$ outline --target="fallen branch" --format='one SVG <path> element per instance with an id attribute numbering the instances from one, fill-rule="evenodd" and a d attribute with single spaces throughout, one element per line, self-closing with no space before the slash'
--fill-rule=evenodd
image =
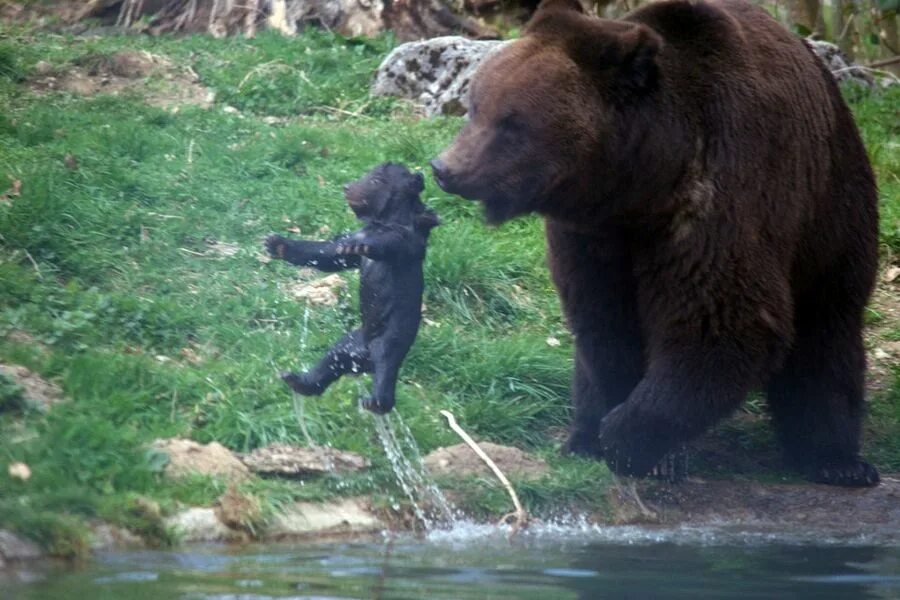
<path id="1" fill-rule="evenodd" d="M 39 280 L 43 281 L 43 276 L 38 264 L 32 256 L 27 250 L 23 250 L 26 256 L 33 267 Z"/>
<path id="2" fill-rule="evenodd" d="M 876 69 L 882 67 L 889 66 L 895 64 L 900 63 L 900 56 L 895 56 L 893 57 L 873 62 L 865 66 L 869 68 Z"/>
<path id="3" fill-rule="evenodd" d="M 614 475 L 613 480 L 621 495 L 629 497 L 634 501 L 639 511 L 644 518 L 651 521 L 658 521 L 659 518 L 656 512 L 648 508 L 643 502 L 637 490 L 636 482 L 633 478 L 628 480 L 628 485 L 624 486 L 618 477 Z"/>
<path id="4" fill-rule="evenodd" d="M 888 71 L 877 69 L 868 66 L 854 65 L 832 71 L 832 75 L 848 72 L 852 73 L 856 71 L 867 73 L 886 78 L 891 79 L 895 82 L 900 83 L 900 78 L 896 75 Z"/>
<path id="5" fill-rule="evenodd" d="M 528 514 L 522 506 L 514 489 L 504 474 L 494 462 L 467 433 L 457 423 L 454 416 L 448 411 L 442 409 L 440 413 L 447 419 L 449 425 L 493 472 L 505 488 L 513 503 L 516 510 L 503 516 L 498 524 L 506 524 L 510 518 L 514 518 L 511 530 L 508 537 L 512 537 L 521 529 L 527 527 L 529 519 Z"/>

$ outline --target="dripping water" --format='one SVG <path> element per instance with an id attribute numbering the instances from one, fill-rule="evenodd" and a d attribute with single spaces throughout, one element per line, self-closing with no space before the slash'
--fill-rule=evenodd
<path id="1" fill-rule="evenodd" d="M 335 467 L 334 462 L 331 454 L 326 447 L 320 446 L 314 442 L 306 426 L 305 409 L 305 399 L 303 395 L 293 393 L 293 405 L 295 414 L 302 434 L 308 447 L 314 450 L 318 453 L 323 469 L 327 472 L 335 472 Z M 306 356 L 310 307 L 309 301 L 306 301 L 305 306 L 300 344 L 300 356 Z M 301 370 L 307 371 L 309 367 L 306 362 L 301 362 Z"/>
<path id="2" fill-rule="evenodd" d="M 373 415 L 373 420 L 378 437 L 398 484 L 409 501 L 417 520 L 421 522 L 426 531 L 454 526 L 456 511 L 440 490 L 426 469 L 418 446 L 410 430 L 396 409 L 391 413 L 384 415 Z M 364 410 L 361 405 L 365 390 L 360 381 L 360 411 Z M 406 456 L 408 452 L 412 460 Z"/>
<path id="3" fill-rule="evenodd" d="M 427 531 L 452 527 L 456 521 L 455 510 L 427 471 L 419 448 L 411 431 L 395 409 L 392 415 L 372 415 L 378 436 L 398 484 L 411 504 L 416 517 Z M 305 399 L 302 395 L 293 394 L 294 412 L 307 446 L 320 452 L 323 469 L 334 473 L 334 461 L 328 449 L 315 443 L 308 431 L 305 415 Z M 300 355 L 306 357 L 310 308 L 308 301 L 305 306 L 300 344 Z M 362 382 L 358 381 L 360 405 L 365 395 L 365 389 Z M 308 370 L 307 363 L 301 363 L 301 370 Z"/>

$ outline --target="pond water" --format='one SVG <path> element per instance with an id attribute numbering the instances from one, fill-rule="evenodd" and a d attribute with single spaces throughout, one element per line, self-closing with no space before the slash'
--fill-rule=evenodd
<path id="1" fill-rule="evenodd" d="M 0 599 L 124 599 L 241 600 L 354 598 L 463 599 L 490 598 L 557 600 L 571 598 L 900 598 L 900 545 L 870 537 L 831 539 L 823 533 L 809 532 L 799 535 L 760 531 L 752 533 L 706 528 L 657 530 L 631 527 L 541 527 L 510 540 L 492 528 L 468 525 L 449 532 L 432 533 L 425 539 L 386 536 L 364 542 L 302 543 L 237 547 L 203 546 L 174 551 L 103 552 L 81 567 L 52 564 L 31 565 L 0 574 Z"/>

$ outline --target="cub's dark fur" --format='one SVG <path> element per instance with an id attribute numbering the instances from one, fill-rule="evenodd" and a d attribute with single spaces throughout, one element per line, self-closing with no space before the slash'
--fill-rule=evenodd
<path id="1" fill-rule="evenodd" d="M 438 216 L 422 203 L 423 177 L 398 164 L 386 163 L 374 169 L 358 180 L 344 187 L 348 204 L 364 225 L 358 232 L 340 236 L 330 241 L 292 240 L 273 234 L 266 239 L 266 247 L 271 255 L 294 264 L 331 272 L 357 267 L 361 268 L 360 287 L 360 305 L 362 327 L 347 334 L 332 347 L 314 368 L 305 373 L 285 373 L 281 376 L 295 392 L 304 395 L 318 395 L 344 374 L 373 373 L 373 394 L 364 401 L 365 408 L 379 414 L 390 412 L 395 404 L 395 388 L 400 366 L 416 337 L 421 318 L 421 304 L 424 285 L 423 264 L 430 230 L 439 224 Z"/>

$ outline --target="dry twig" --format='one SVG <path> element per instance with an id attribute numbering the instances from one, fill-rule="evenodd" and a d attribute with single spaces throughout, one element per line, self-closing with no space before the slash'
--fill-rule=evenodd
<path id="1" fill-rule="evenodd" d="M 516 510 L 503 516 L 498 523 L 503 524 L 509 522 L 510 518 L 514 518 L 511 530 L 508 537 L 512 537 L 521 529 L 527 527 L 529 519 L 528 514 L 522 506 L 514 489 L 504 474 L 494 462 L 456 421 L 454 416 L 448 411 L 442 409 L 440 413 L 447 419 L 449 425 L 493 472 L 509 494 Z"/>

